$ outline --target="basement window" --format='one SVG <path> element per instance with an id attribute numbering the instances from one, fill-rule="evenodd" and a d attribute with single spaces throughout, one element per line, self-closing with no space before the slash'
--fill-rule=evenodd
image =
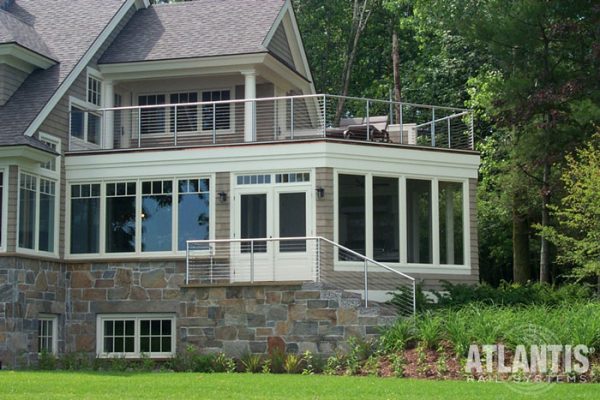
<path id="1" fill-rule="evenodd" d="M 38 352 L 40 353 L 57 354 L 57 316 L 40 316 L 38 324 Z"/>
<path id="2" fill-rule="evenodd" d="M 144 356 L 155 358 L 172 357 L 175 353 L 175 319 L 173 315 L 140 314 L 136 315 L 98 315 L 97 320 L 98 335 L 97 340 L 98 356 L 103 357 L 117 357 L 138 358 Z"/>

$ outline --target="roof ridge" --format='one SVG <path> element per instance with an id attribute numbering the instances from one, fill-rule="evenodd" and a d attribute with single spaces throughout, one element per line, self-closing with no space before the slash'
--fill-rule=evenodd
<path id="1" fill-rule="evenodd" d="M 35 30 L 35 27 L 31 24 L 19 17 L 14 14 L 3 8 L 0 8 L 0 13 L 4 13 L 15 19 L 24 24 L 30 27 Z"/>

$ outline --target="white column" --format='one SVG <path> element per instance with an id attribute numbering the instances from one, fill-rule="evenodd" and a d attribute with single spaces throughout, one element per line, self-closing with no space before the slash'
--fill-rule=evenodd
<path id="1" fill-rule="evenodd" d="M 112 149 L 114 146 L 114 111 L 105 111 L 103 115 L 103 132 L 102 149 Z M 104 81 L 102 91 L 102 108 L 110 108 L 114 107 L 114 81 Z"/>
<path id="2" fill-rule="evenodd" d="M 244 139 L 247 142 L 252 142 L 256 140 L 255 123 L 255 110 L 256 102 L 252 101 L 245 102 Z M 256 71 L 252 70 L 242 72 L 245 78 L 245 99 L 256 99 Z"/>
<path id="3" fill-rule="evenodd" d="M 288 100 L 277 100 L 276 104 L 277 110 L 277 122 L 276 131 L 278 135 L 276 139 L 280 139 L 287 138 L 287 108 Z M 275 89 L 275 97 L 286 97 L 286 91 L 276 86 Z"/>

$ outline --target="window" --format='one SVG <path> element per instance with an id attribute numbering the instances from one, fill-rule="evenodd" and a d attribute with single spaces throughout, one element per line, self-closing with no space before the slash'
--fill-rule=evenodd
<path id="1" fill-rule="evenodd" d="M 338 207 L 339 225 L 339 244 L 364 255 L 366 250 L 365 231 L 366 224 L 365 191 L 365 176 L 353 175 L 339 175 L 338 179 L 339 191 Z"/>
<path id="2" fill-rule="evenodd" d="M 83 107 L 72 104 L 70 112 L 70 136 L 79 140 L 94 144 L 99 144 L 101 135 L 101 117 L 96 113 L 87 110 Z"/>
<path id="3" fill-rule="evenodd" d="M 378 261 L 385 262 L 399 262 L 399 246 L 400 242 L 399 235 L 400 230 L 399 209 L 399 183 L 397 178 L 377 177 L 373 177 L 373 188 L 372 192 L 373 202 L 373 258 Z"/>
<path id="4" fill-rule="evenodd" d="M 19 247 L 29 249 L 35 249 L 35 234 L 36 218 L 37 178 L 27 174 L 21 174 L 20 177 L 19 204 L 19 236 L 18 241 Z"/>
<path id="5" fill-rule="evenodd" d="M 105 192 L 101 193 L 102 183 L 79 183 L 70 185 L 70 254 L 75 255 L 116 253 L 147 254 L 154 252 L 169 252 L 186 251 L 186 240 L 209 240 L 210 228 L 210 179 L 206 178 L 167 179 L 104 183 Z"/>
<path id="6" fill-rule="evenodd" d="M 171 132 L 183 132 L 196 132 L 198 129 L 198 107 L 193 105 L 183 106 L 172 107 L 170 111 L 171 115 Z M 198 102 L 198 95 L 195 91 L 190 93 L 175 93 L 170 95 L 170 104 L 176 104 L 193 103 Z"/>
<path id="7" fill-rule="evenodd" d="M 102 102 L 101 93 L 101 88 L 102 84 L 101 80 L 93 76 L 88 73 L 87 88 L 87 101 L 92 104 L 96 106 L 101 106 Z"/>
<path id="8" fill-rule="evenodd" d="M 52 149 L 58 153 L 61 151 L 60 147 L 60 141 L 59 139 L 46 134 L 40 133 L 40 141 L 42 142 Z M 55 172 L 57 171 L 57 157 L 45 163 L 42 163 L 41 166 L 44 169 Z"/>
<path id="9" fill-rule="evenodd" d="M 179 194 L 178 199 L 178 249 L 182 251 L 186 249 L 186 240 L 205 240 L 209 238 L 209 225 L 210 220 L 209 215 L 210 204 L 209 183 L 209 179 L 187 179 L 178 181 Z"/>
<path id="10" fill-rule="evenodd" d="M 166 131 L 166 110 L 164 106 L 160 106 L 165 104 L 165 95 L 161 94 L 162 95 L 146 95 L 138 96 L 138 106 L 151 106 L 156 105 L 160 107 L 140 108 L 140 130 L 142 135 L 148 134 L 165 133 Z"/>
<path id="11" fill-rule="evenodd" d="M 54 239 L 55 207 L 55 182 L 44 179 L 40 179 L 40 190 L 39 195 L 40 209 L 39 218 L 38 241 L 38 249 L 42 251 L 54 252 Z"/>
<path id="12" fill-rule="evenodd" d="M 202 106 L 202 129 L 206 131 L 215 129 L 218 130 L 229 130 L 231 127 L 231 104 L 225 103 L 219 103 L 217 104 L 209 104 Z M 206 91 L 202 92 L 202 102 L 210 102 L 227 101 L 231 99 L 231 94 L 230 90 L 214 90 L 212 91 Z"/>
<path id="13" fill-rule="evenodd" d="M 106 253 L 122 253 L 135 252 L 136 230 L 136 182 L 106 183 Z"/>
<path id="14" fill-rule="evenodd" d="M 432 182 L 428 180 L 423 180 L 407 179 L 406 184 L 407 200 L 407 233 L 408 263 L 433 263 L 432 246 Z"/>
<path id="15" fill-rule="evenodd" d="M 175 318 L 171 315 L 141 315 L 133 316 L 123 316 L 119 315 L 111 316 L 98 315 L 98 347 L 100 356 L 108 357 L 113 356 L 140 357 L 144 355 L 152 357 L 169 357 L 175 353 Z"/>
<path id="16" fill-rule="evenodd" d="M 439 182 L 439 224 L 440 246 L 440 264 L 461 265 L 464 263 L 464 249 L 463 242 L 464 238 L 463 229 L 463 199 L 462 184 L 455 182 Z"/>
<path id="17" fill-rule="evenodd" d="M 172 181 L 147 181 L 142 183 L 142 252 L 161 251 L 168 251 L 172 249 L 172 208 L 173 198 Z"/>
<path id="18" fill-rule="evenodd" d="M 3 228 L 4 210 L 4 173 L 0 171 L 0 246 L 4 247 L 5 246 L 3 234 L 4 230 Z"/>
<path id="19" fill-rule="evenodd" d="M 74 254 L 99 253 L 100 206 L 100 184 L 81 184 L 79 185 L 71 185 L 71 221 L 70 219 L 71 235 L 70 252 Z"/>
<path id="20" fill-rule="evenodd" d="M 281 174 L 276 174 L 275 177 L 276 183 L 293 183 L 310 182 L 310 174 L 308 173 L 285 173 Z"/>
<path id="21" fill-rule="evenodd" d="M 56 354 L 57 352 L 57 316 L 40 316 L 38 323 L 38 352 L 43 353 Z"/>
<path id="22" fill-rule="evenodd" d="M 240 185 L 263 184 L 270 184 L 271 182 L 271 176 L 272 175 L 269 174 L 265 175 L 241 175 L 237 177 L 237 184 Z"/>

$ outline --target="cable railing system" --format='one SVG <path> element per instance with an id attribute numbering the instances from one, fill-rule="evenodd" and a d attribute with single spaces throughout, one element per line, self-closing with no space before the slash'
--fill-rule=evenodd
<path id="1" fill-rule="evenodd" d="M 201 102 L 144 105 L 108 108 L 88 109 L 73 108 L 71 112 L 69 150 L 73 152 L 115 149 L 134 149 L 164 147 L 177 147 L 287 141 L 324 138 L 352 141 L 386 143 L 461 150 L 473 150 L 473 114 L 470 110 L 418 104 L 320 94 Z"/>
<path id="2" fill-rule="evenodd" d="M 196 240 L 187 241 L 186 256 L 186 283 L 205 285 L 234 284 L 256 284 L 262 282 L 318 282 L 328 287 L 338 289 L 360 297 L 365 307 L 388 307 L 393 294 L 395 313 L 402 315 L 414 315 L 416 304 L 416 284 L 415 279 L 397 270 L 323 237 L 292 237 L 290 238 L 271 238 Z"/>

